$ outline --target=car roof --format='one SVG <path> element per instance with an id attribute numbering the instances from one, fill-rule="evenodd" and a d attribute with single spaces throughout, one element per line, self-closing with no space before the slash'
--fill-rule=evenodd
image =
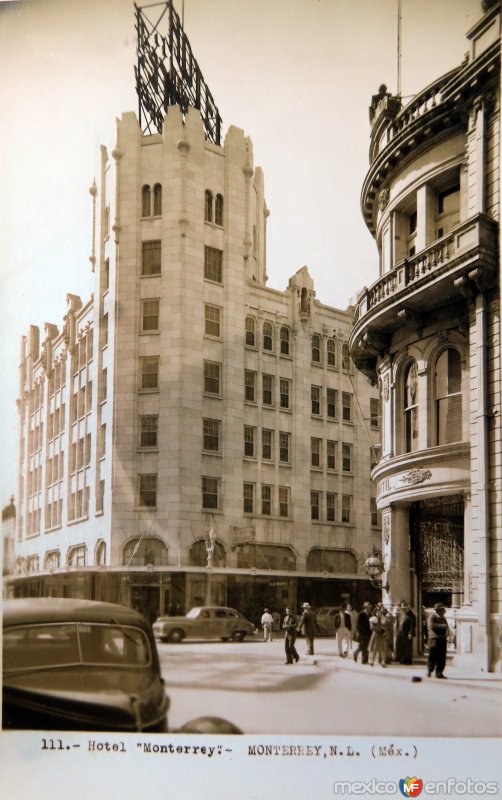
<path id="1" fill-rule="evenodd" d="M 76 621 L 91 622 L 116 622 L 120 624 L 133 624 L 145 626 L 145 619 L 140 613 L 128 607 L 110 603 L 80 599 L 58 598 L 21 598 L 19 599 L 3 600 L 3 627 L 32 623 Z"/>

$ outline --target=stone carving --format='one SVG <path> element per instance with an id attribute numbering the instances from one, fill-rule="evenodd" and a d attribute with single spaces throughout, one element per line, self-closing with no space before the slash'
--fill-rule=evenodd
<path id="1" fill-rule="evenodd" d="M 383 188 L 380 192 L 378 196 L 378 202 L 380 210 L 383 212 L 387 206 L 389 202 L 390 197 L 390 193 L 388 188 Z"/>
<path id="2" fill-rule="evenodd" d="M 389 545 L 391 530 L 391 518 L 389 514 L 387 514 L 382 517 L 382 532 L 385 545 Z"/>
<path id="3" fill-rule="evenodd" d="M 400 481 L 407 485 L 416 485 L 425 481 L 431 478 L 432 474 L 430 470 L 426 469 L 413 469 L 401 476 Z"/>
<path id="4" fill-rule="evenodd" d="M 386 375 L 383 382 L 384 395 L 385 401 L 388 401 L 390 396 L 390 379 L 389 375 Z"/>

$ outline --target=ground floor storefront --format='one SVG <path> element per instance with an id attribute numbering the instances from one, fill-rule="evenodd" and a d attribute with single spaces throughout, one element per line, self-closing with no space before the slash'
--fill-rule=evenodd
<path id="1" fill-rule="evenodd" d="M 299 613 L 304 602 L 309 602 L 315 608 L 349 602 L 358 610 L 365 601 L 376 602 L 381 599 L 381 591 L 371 585 L 369 579 L 356 576 L 342 576 L 310 574 L 296 574 L 275 572 L 194 568 L 185 570 L 169 568 L 157 569 L 114 569 L 98 570 L 87 568 L 81 571 L 57 573 L 11 579 L 6 586 L 10 597 L 28 597 L 47 596 L 89 599 L 123 604 L 139 610 L 151 620 L 163 615 L 185 614 L 192 607 L 202 605 L 225 605 L 235 608 L 258 626 L 264 607 L 283 616 L 286 607 L 291 607 L 295 613 Z"/>

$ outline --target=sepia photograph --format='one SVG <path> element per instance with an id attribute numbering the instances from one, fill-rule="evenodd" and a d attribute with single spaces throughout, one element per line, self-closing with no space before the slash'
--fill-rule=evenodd
<path id="1" fill-rule="evenodd" d="M 0 162 L 1 345 L 2 669 L 0 792 L 9 797 L 67 799 L 100 795 L 107 786 L 126 800 L 135 800 L 146 786 L 211 798 L 387 797 L 502 797 L 502 482 L 500 248 L 500 0 L 0 0 L 0 51 L 4 60 Z"/>

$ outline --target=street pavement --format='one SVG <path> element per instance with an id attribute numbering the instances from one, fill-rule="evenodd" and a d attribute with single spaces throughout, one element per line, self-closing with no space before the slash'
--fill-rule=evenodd
<path id="1" fill-rule="evenodd" d="M 170 728 L 179 728 L 190 719 L 207 715 L 223 717 L 234 723 L 246 734 L 395 736 L 498 737 L 502 734 L 502 675 L 470 675 L 451 664 L 447 665 L 447 682 L 427 677 L 425 663 L 411 666 L 393 665 L 387 667 L 363 665 L 337 655 L 336 640 L 329 638 L 316 639 L 316 656 L 306 656 L 304 639 L 297 640 L 300 662 L 292 665 L 284 664 L 284 641 L 279 637 L 271 643 L 255 639 L 237 643 L 209 642 L 184 642 L 180 644 L 159 644 L 159 654 L 167 691 L 171 699 Z"/>

